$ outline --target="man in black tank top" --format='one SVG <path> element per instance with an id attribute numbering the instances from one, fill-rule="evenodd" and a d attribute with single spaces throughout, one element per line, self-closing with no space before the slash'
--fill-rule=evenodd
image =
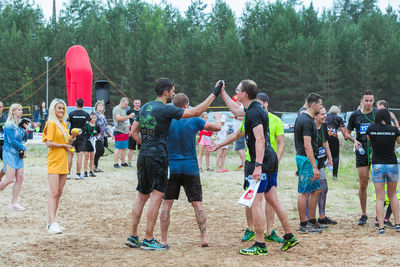
<path id="1" fill-rule="evenodd" d="M 368 140 L 367 139 L 367 130 L 370 125 L 374 124 L 375 118 L 375 111 L 373 107 L 374 101 L 374 94 L 368 90 L 363 93 L 361 100 L 361 107 L 358 111 L 353 112 L 349 119 L 345 135 L 345 139 L 351 140 L 354 143 L 356 159 L 356 166 L 359 178 L 359 196 L 362 215 L 357 224 L 362 225 L 366 224 L 368 218 L 366 214 L 366 209 L 367 191 L 371 159 L 371 148 Z M 351 133 L 354 129 L 356 132 L 356 138 L 352 137 Z"/>

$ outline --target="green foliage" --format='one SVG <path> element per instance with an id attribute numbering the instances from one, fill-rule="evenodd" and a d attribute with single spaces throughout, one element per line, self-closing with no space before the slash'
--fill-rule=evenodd
<path id="1" fill-rule="evenodd" d="M 84 46 L 91 58 L 108 77 L 131 98 L 141 98 L 143 102 L 154 99 L 153 82 L 158 77 L 170 77 L 176 81 L 176 91 L 188 93 L 192 106 L 203 100 L 218 79 L 225 79 L 230 95 L 241 80 L 250 78 L 256 81 L 260 90 L 269 94 L 272 100 L 270 105 L 273 110 L 286 111 L 296 111 L 303 103 L 305 96 L 310 92 L 320 93 L 326 106 L 333 104 L 342 106 L 342 110 L 353 110 L 358 106 L 360 94 L 365 89 L 373 89 L 377 98 L 390 100 L 392 106 L 400 106 L 400 73 L 400 45 L 399 11 L 388 6 L 385 15 L 376 7 L 376 0 L 337 0 L 332 10 L 324 10 L 319 16 L 313 5 L 301 7 L 298 0 L 269 2 L 258 0 L 248 2 L 242 14 L 234 14 L 231 8 L 222 0 L 216 0 L 210 12 L 206 12 L 207 5 L 201 0 L 194 0 L 184 13 L 164 1 L 158 5 L 148 3 L 141 0 L 71 0 L 63 9 L 56 21 L 45 19 L 40 9 L 30 0 L 4 0 L 0 4 L 0 100 L 45 71 L 46 65 L 43 56 L 52 56 L 50 67 L 63 60 L 69 47 L 76 44 Z M 50 82 L 49 96 L 66 98 L 64 68 Z M 45 76 L 6 100 L 6 105 L 22 101 L 46 81 Z M 31 105 L 38 103 L 45 95 L 44 88 L 24 104 Z M 121 95 L 117 90 L 111 89 L 111 101 L 117 104 Z M 95 80 L 106 78 L 92 65 Z M 217 99 L 216 105 L 224 104 L 221 99 Z"/>

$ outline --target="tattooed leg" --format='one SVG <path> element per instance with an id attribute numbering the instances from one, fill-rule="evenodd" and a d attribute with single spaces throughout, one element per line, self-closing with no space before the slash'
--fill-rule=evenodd
<path id="1" fill-rule="evenodd" d="M 172 207 L 174 200 L 163 200 L 160 216 L 161 239 L 161 243 L 165 245 L 167 244 L 167 235 L 170 222 L 170 211 Z"/>
<path id="2" fill-rule="evenodd" d="M 193 200 L 192 205 L 195 211 L 196 220 L 199 227 L 201 238 L 201 246 L 204 247 L 208 247 L 208 243 L 206 235 L 206 214 L 204 210 L 203 209 L 202 202 L 200 201 L 194 201 Z"/>

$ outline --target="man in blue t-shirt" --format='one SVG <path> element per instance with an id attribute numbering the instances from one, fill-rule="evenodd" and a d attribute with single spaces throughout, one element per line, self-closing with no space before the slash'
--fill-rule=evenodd
<path id="1" fill-rule="evenodd" d="M 219 131 L 221 128 L 221 114 L 217 113 L 215 115 L 216 122 L 210 123 L 198 117 L 172 121 L 168 134 L 168 156 L 170 173 L 165 192 L 161 210 L 160 221 L 162 244 L 167 244 L 167 234 L 170 221 L 170 213 L 174 200 L 179 198 L 180 188 L 183 185 L 188 200 L 194 208 L 196 220 L 198 224 L 201 236 L 201 247 L 208 247 L 208 243 L 206 235 L 206 214 L 203 208 L 202 201 L 202 190 L 197 159 L 195 141 L 197 132 L 203 129 L 214 131 Z M 189 99 L 185 94 L 179 93 L 173 99 L 173 104 L 175 107 L 188 109 L 189 105 Z"/>
<path id="2" fill-rule="evenodd" d="M 212 102 L 220 93 L 222 82 L 218 81 L 212 93 L 200 104 L 190 109 L 184 109 L 165 104 L 172 99 L 175 94 L 175 86 L 172 80 L 165 78 L 156 79 L 155 90 L 157 97 L 155 100 L 145 104 L 140 110 L 138 115 L 132 125 L 130 134 L 141 146 L 137 160 L 137 171 L 138 183 L 137 188 L 138 194 L 132 210 L 132 219 L 131 232 L 125 244 L 130 247 L 135 248 L 139 247 L 144 250 L 163 250 L 168 249 L 168 246 L 160 243 L 154 238 L 153 233 L 159 210 L 166 187 L 167 183 L 168 169 L 168 160 L 167 139 L 171 121 L 175 119 L 198 117 L 207 109 Z M 147 221 L 145 238 L 140 242 L 137 232 L 138 226 L 143 210 L 144 206 L 150 198 L 150 202 L 147 212 Z"/>

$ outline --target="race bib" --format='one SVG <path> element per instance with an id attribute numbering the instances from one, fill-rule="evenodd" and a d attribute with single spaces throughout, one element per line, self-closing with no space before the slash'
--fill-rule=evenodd
<path id="1" fill-rule="evenodd" d="M 359 130 L 360 134 L 366 134 L 366 132 L 368 128 L 371 124 L 369 123 L 360 123 L 360 128 Z"/>
<path id="2" fill-rule="evenodd" d="M 318 158 L 322 158 L 326 156 L 326 151 L 325 147 L 319 147 L 318 150 Z"/>
<path id="3" fill-rule="evenodd" d="M 0 140 L 4 140 L 4 132 L 0 132 Z"/>

